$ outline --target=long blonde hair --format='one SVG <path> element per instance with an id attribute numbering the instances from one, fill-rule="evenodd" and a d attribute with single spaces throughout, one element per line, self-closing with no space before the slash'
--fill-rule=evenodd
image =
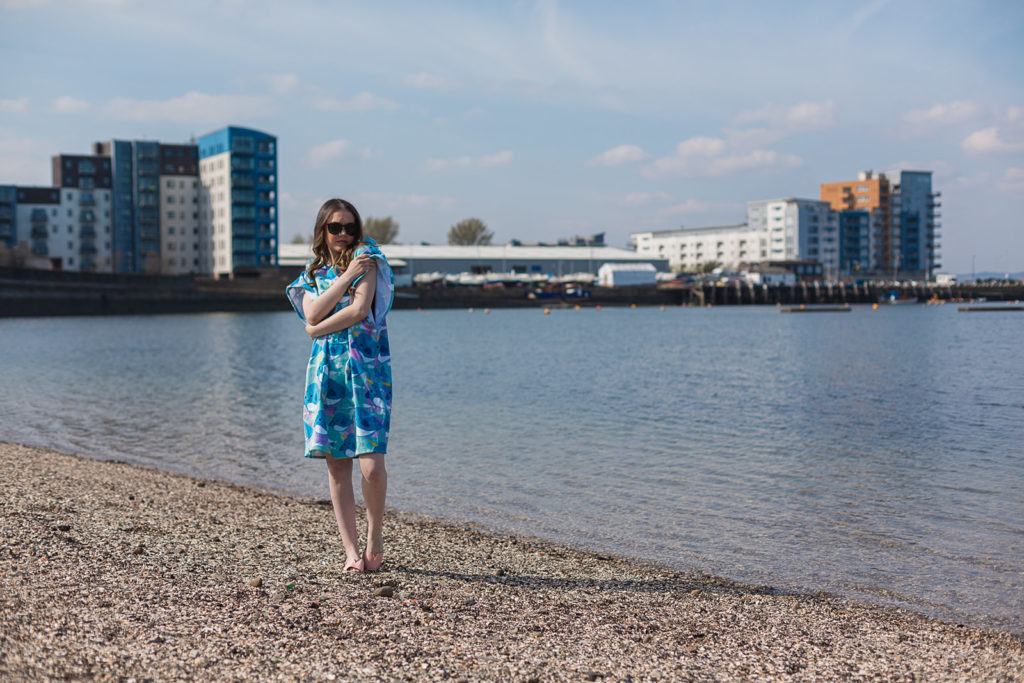
<path id="1" fill-rule="evenodd" d="M 307 270 L 307 277 L 315 284 L 315 273 L 318 269 L 329 266 L 334 266 L 339 274 L 345 271 L 352 260 L 354 251 L 361 243 L 363 239 L 363 231 L 361 218 L 354 205 L 343 199 L 333 198 L 326 201 L 319 210 L 315 221 L 312 246 L 313 258 Z M 338 211 L 346 211 L 352 214 L 357 230 L 357 234 L 353 240 L 345 249 L 340 256 L 336 256 L 328 247 L 326 237 L 327 231 L 326 227 L 331 216 Z"/>

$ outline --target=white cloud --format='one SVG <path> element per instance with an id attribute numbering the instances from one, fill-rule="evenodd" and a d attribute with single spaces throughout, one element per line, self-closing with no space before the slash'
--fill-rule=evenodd
<path id="1" fill-rule="evenodd" d="M 117 98 L 109 102 L 105 107 L 105 111 L 109 116 L 123 120 L 146 121 L 162 120 L 185 123 L 221 123 L 235 119 L 249 119 L 270 114 L 273 108 L 269 98 L 240 95 L 214 95 L 192 91 L 182 96 L 165 100 L 138 100 L 130 98 Z"/>
<path id="2" fill-rule="evenodd" d="M 1006 191 L 1024 191 L 1024 169 L 1015 167 L 1011 167 L 1006 169 L 998 185 L 999 189 Z"/>
<path id="3" fill-rule="evenodd" d="M 970 101 L 963 100 L 951 102 L 947 104 L 937 104 L 927 109 L 917 109 L 908 111 L 903 118 L 904 122 L 913 125 L 929 124 L 940 125 L 950 125 L 967 121 L 978 115 L 980 110 L 976 104 Z"/>
<path id="4" fill-rule="evenodd" d="M 513 153 L 510 151 L 503 151 L 492 155 L 486 155 L 479 158 L 478 162 L 481 167 L 489 167 L 506 165 L 512 161 L 513 157 Z"/>
<path id="5" fill-rule="evenodd" d="M 625 206 L 641 206 L 656 202 L 666 202 L 671 201 L 672 196 L 665 192 L 633 192 L 626 195 L 620 203 Z"/>
<path id="6" fill-rule="evenodd" d="M 720 138 L 715 138 L 703 136 L 697 136 L 688 139 L 678 144 L 676 150 L 677 155 L 681 157 L 713 157 L 719 155 L 724 151 L 726 146 L 725 141 Z"/>
<path id="7" fill-rule="evenodd" d="M 1011 122 L 1024 121 L 1024 106 L 1009 106 L 1006 111 L 1006 119 Z"/>
<path id="8" fill-rule="evenodd" d="M 452 90 L 459 88 L 460 84 L 456 81 L 432 74 L 423 72 L 406 77 L 405 83 L 410 86 L 421 89 L 445 91 Z"/>
<path id="9" fill-rule="evenodd" d="M 997 126 L 992 126 L 973 132 L 962 141 L 961 146 L 966 152 L 974 154 L 1012 154 L 1024 152 L 1024 140 L 1020 139 L 1020 135 L 1009 141 L 1003 138 Z"/>
<path id="10" fill-rule="evenodd" d="M 288 73 L 283 73 L 279 74 L 266 74 L 261 77 L 269 86 L 272 92 L 277 95 L 283 95 L 295 89 L 299 83 L 299 78 L 296 74 Z"/>
<path id="11" fill-rule="evenodd" d="M 426 169 L 430 171 L 440 171 L 453 169 L 482 168 L 506 165 L 511 162 L 514 156 L 511 151 L 503 151 L 495 154 L 476 157 L 464 156 L 452 159 L 428 159 L 425 164 Z"/>
<path id="12" fill-rule="evenodd" d="M 614 166 L 642 161 L 646 159 L 647 155 L 641 147 L 634 145 L 623 144 L 610 149 L 604 152 L 594 159 L 591 163 L 595 165 L 610 166 Z"/>
<path id="13" fill-rule="evenodd" d="M 781 129 L 790 132 L 794 132 L 826 128 L 831 127 L 834 123 L 835 104 L 831 99 L 823 102 L 805 102 L 787 107 L 779 105 L 771 104 L 756 110 L 748 110 L 737 115 L 733 120 L 734 125 L 747 125 L 760 123 L 770 127 Z"/>
<path id="14" fill-rule="evenodd" d="M 70 96 L 57 97 L 53 102 L 54 109 L 57 113 L 68 114 L 72 114 L 80 112 L 88 108 L 89 106 L 88 102 L 83 101 Z"/>
<path id="15" fill-rule="evenodd" d="M 344 139 L 338 139 L 312 147 L 308 156 L 310 164 L 315 167 L 319 167 L 331 162 L 347 158 L 357 158 L 363 160 L 367 160 L 373 157 L 373 152 L 366 148 L 359 150 L 354 149 L 350 142 Z"/>
<path id="16" fill-rule="evenodd" d="M 0 113 L 25 113 L 28 109 L 28 98 L 23 96 L 15 99 L 6 99 L 0 98 Z"/>
<path id="17" fill-rule="evenodd" d="M 363 91 L 347 99 L 328 98 L 316 99 L 313 104 L 314 108 L 321 110 L 345 113 L 378 110 L 396 110 L 401 106 L 395 101 Z"/>
<path id="18" fill-rule="evenodd" d="M 789 154 L 782 154 L 772 150 L 761 149 L 745 150 L 732 148 L 721 138 L 698 136 L 682 141 L 677 146 L 675 155 L 659 158 L 643 170 L 646 177 L 657 178 L 674 175 L 719 176 L 747 170 L 763 169 L 767 170 L 798 167 L 803 163 L 799 157 Z"/>
<path id="19" fill-rule="evenodd" d="M 309 153 L 309 160 L 312 165 L 317 167 L 322 166 L 327 163 L 341 158 L 347 154 L 351 148 L 351 144 L 348 140 L 338 139 L 321 144 L 312 148 Z"/>

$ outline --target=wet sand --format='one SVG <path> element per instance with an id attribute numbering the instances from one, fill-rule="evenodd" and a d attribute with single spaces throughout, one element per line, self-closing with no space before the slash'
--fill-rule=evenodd
<path id="1" fill-rule="evenodd" d="M 76 678 L 243 680 L 493 680 L 534 681 L 805 680 L 1024 680 L 1024 647 L 1017 636 L 938 622 L 904 611 L 864 605 L 827 595 L 799 595 L 651 565 L 406 514 L 392 514 L 387 524 L 385 564 L 380 573 L 342 574 L 344 554 L 328 503 L 293 498 L 116 463 L 0 442 L 0 478 L 4 487 L 0 517 L 0 679 L 13 681 Z"/>

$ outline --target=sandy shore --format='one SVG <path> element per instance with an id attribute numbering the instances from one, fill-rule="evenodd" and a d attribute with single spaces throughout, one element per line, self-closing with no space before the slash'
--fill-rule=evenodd
<path id="1" fill-rule="evenodd" d="M 78 678 L 245 680 L 511 680 L 515 681 L 822 680 L 1024 680 L 1024 646 L 1013 636 L 944 624 L 904 612 L 866 606 L 823 595 L 793 595 L 696 574 L 681 573 L 526 539 L 494 536 L 473 529 L 406 515 L 392 517 L 387 530 L 385 568 L 374 574 L 342 575 L 343 553 L 329 506 L 122 464 L 76 457 L 0 442 L 0 477 L 4 486 L 0 524 L 0 678 L 6 681 Z"/>

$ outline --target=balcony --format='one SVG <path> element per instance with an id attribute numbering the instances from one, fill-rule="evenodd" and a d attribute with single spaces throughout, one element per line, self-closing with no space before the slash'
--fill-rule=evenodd
<path id="1" fill-rule="evenodd" d="M 257 166 L 259 171 L 275 171 L 275 161 L 272 159 L 260 159 Z"/>
<path id="2" fill-rule="evenodd" d="M 5 222 L 0 222 L 0 240 L 10 240 L 13 236 L 13 228 L 11 223 Z"/>
<path id="3" fill-rule="evenodd" d="M 232 222 L 232 235 L 238 237 L 252 237 L 256 232 L 256 224 L 250 221 L 245 221 L 237 220 Z"/>
<path id="4" fill-rule="evenodd" d="M 231 202 L 234 204 L 253 204 L 255 201 L 255 192 L 244 190 L 233 190 L 231 194 Z"/>
<path id="5" fill-rule="evenodd" d="M 272 174 L 260 174 L 258 177 L 258 185 L 262 188 L 271 188 L 275 187 L 276 183 L 276 176 Z"/>
<path id="6" fill-rule="evenodd" d="M 85 207 L 86 206 L 95 206 L 96 202 L 94 196 L 90 193 L 82 193 L 79 198 L 79 206 Z"/>
<path id="7" fill-rule="evenodd" d="M 255 146 L 253 139 L 248 137 L 235 137 L 231 143 L 231 152 L 234 154 L 239 154 L 250 155 L 254 152 Z"/>
<path id="8" fill-rule="evenodd" d="M 158 229 L 156 230 L 151 229 L 149 230 L 140 230 L 139 237 L 140 241 L 143 242 L 154 243 L 159 244 L 160 240 L 160 233 Z"/>
<path id="9" fill-rule="evenodd" d="M 232 219 L 255 219 L 255 209 L 251 206 L 233 206 L 232 208 L 231 215 Z"/>
<path id="10" fill-rule="evenodd" d="M 48 222 L 48 219 L 46 210 L 41 208 L 37 208 L 32 210 L 30 218 L 30 221 L 35 224 L 43 223 L 44 224 Z"/>
<path id="11" fill-rule="evenodd" d="M 254 171 L 255 165 L 252 158 L 242 157 L 238 157 L 233 155 L 231 159 L 231 169 L 234 171 Z"/>
<path id="12" fill-rule="evenodd" d="M 231 173 L 231 184 L 232 188 L 252 188 L 255 184 L 255 180 L 251 174 L 241 173 Z"/>
<path id="13" fill-rule="evenodd" d="M 275 216 L 275 211 L 274 207 L 261 207 L 259 210 L 259 217 L 262 219 L 273 219 Z"/>
<path id="14" fill-rule="evenodd" d="M 46 241 L 34 240 L 32 241 L 31 251 L 34 256 L 48 256 L 48 246 Z"/>
<path id="15" fill-rule="evenodd" d="M 49 234 L 47 227 L 44 225 L 34 225 L 31 230 L 31 238 L 38 240 L 45 240 L 48 238 Z"/>
<path id="16" fill-rule="evenodd" d="M 97 249 L 95 245 L 91 243 L 81 243 L 79 252 L 82 257 L 92 256 L 96 256 L 97 253 Z"/>
<path id="17" fill-rule="evenodd" d="M 232 242 L 232 249 L 235 254 L 242 253 L 250 253 L 255 251 L 255 241 L 251 238 L 237 237 L 233 237 Z"/>
<path id="18" fill-rule="evenodd" d="M 94 224 L 96 220 L 95 213 L 91 210 L 83 210 L 80 212 L 79 219 L 80 223 L 85 224 Z"/>
<path id="19" fill-rule="evenodd" d="M 79 236 L 83 239 L 87 239 L 91 240 L 96 238 L 96 233 L 95 229 L 91 226 L 84 226 L 80 229 Z"/>

